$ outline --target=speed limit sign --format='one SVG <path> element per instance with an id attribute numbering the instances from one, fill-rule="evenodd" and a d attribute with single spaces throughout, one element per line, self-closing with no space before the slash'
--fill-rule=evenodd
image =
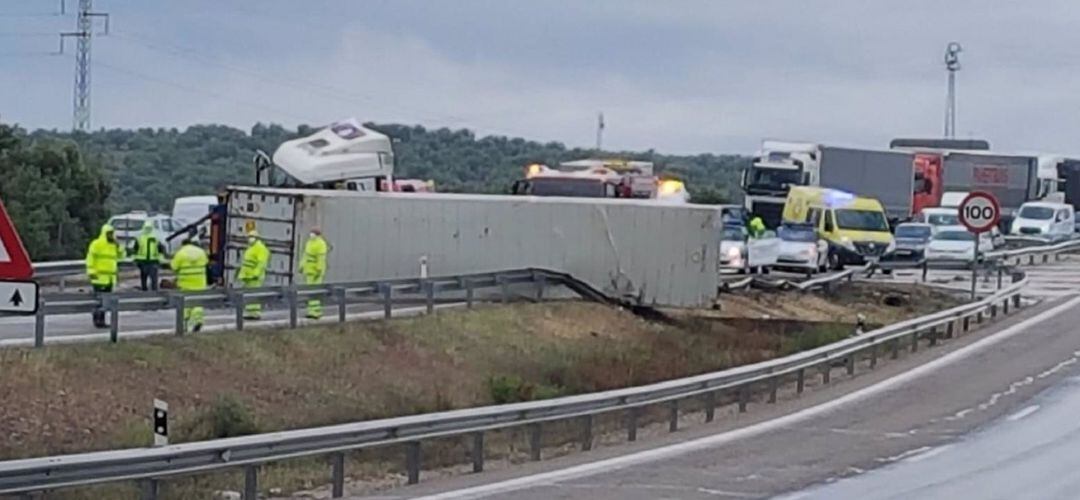
<path id="1" fill-rule="evenodd" d="M 961 203 L 959 207 L 959 220 L 970 232 L 978 234 L 990 231 L 997 225 L 1000 219 L 1000 206 L 993 194 L 977 191 L 969 194 Z"/>

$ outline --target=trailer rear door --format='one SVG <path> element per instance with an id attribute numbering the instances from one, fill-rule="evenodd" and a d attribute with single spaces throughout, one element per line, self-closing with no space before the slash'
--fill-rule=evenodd
<path id="1" fill-rule="evenodd" d="M 236 277 L 242 262 L 243 253 L 247 246 L 247 231 L 253 228 L 257 231 L 270 251 L 271 257 L 268 265 L 265 286 L 284 286 L 293 282 L 296 245 L 296 221 L 303 204 L 302 195 L 276 192 L 268 193 L 254 189 L 234 188 L 229 191 L 228 202 L 228 226 L 225 250 L 225 269 L 226 283 L 238 284 Z"/>

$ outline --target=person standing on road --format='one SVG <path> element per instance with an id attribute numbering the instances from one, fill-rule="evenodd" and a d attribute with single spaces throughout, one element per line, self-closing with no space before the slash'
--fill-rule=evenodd
<path id="1" fill-rule="evenodd" d="M 162 265 L 164 256 L 166 252 L 165 247 L 153 233 L 153 224 L 152 220 L 146 220 L 141 230 L 141 234 L 133 241 L 129 250 L 139 270 L 141 287 L 143 291 L 151 290 L 155 291 L 159 290 L 158 269 Z"/>
<path id="2" fill-rule="evenodd" d="M 176 276 L 177 289 L 186 292 L 194 292 L 207 290 L 207 268 L 209 261 L 207 253 L 196 244 L 196 239 L 188 238 L 172 258 L 170 265 Z M 204 318 L 204 308 L 200 306 L 184 307 L 184 330 L 189 329 L 193 332 L 199 332 L 203 326 Z"/>
<path id="3" fill-rule="evenodd" d="M 270 257 L 270 252 L 259 236 L 258 232 L 253 229 L 248 232 L 248 246 L 244 253 L 241 267 L 238 277 L 244 288 L 257 288 L 263 286 Z M 245 304 L 244 319 L 261 320 L 262 305 L 257 302 Z"/>
<path id="4" fill-rule="evenodd" d="M 108 326 L 105 320 L 105 310 L 101 300 L 102 294 L 113 292 L 118 284 L 118 274 L 119 262 L 125 258 L 124 248 L 117 242 L 114 228 L 106 223 L 101 229 L 99 236 L 90 243 L 85 260 L 85 264 L 88 277 L 98 303 L 92 314 L 94 327 L 103 328 Z"/>
<path id="5" fill-rule="evenodd" d="M 310 285 L 322 284 L 325 278 L 327 263 L 328 245 L 319 227 L 313 227 L 305 246 L 301 264 L 301 271 L 305 279 L 305 284 Z M 311 319 L 320 319 L 322 315 L 322 302 L 317 298 L 310 298 L 307 303 L 307 311 L 306 316 Z"/>
<path id="6" fill-rule="evenodd" d="M 748 227 L 749 233 L 751 238 L 760 238 L 764 233 L 766 229 L 765 225 L 763 221 L 759 216 L 754 216 L 751 220 Z"/>

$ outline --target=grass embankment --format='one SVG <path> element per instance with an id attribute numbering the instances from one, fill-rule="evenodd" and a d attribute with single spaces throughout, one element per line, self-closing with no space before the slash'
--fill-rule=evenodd
<path id="1" fill-rule="evenodd" d="M 830 323 L 805 326 L 794 336 L 788 326 L 746 328 L 746 324 L 724 317 L 759 316 L 750 298 L 728 300 L 723 311 L 680 315 L 676 324 L 650 323 L 625 311 L 587 303 L 525 304 L 445 311 L 437 315 L 310 328 L 148 339 L 122 343 L 55 346 L 40 350 L 0 350 L 0 459 L 5 459 L 144 445 L 151 442 L 149 415 L 154 397 L 169 402 L 173 442 L 323 425 L 632 386 L 754 362 L 827 343 L 848 335 L 850 328 L 857 310 L 877 324 L 924 312 L 919 308 L 881 307 L 881 297 L 855 286 L 830 301 L 800 294 L 775 294 L 764 297 L 774 318 L 786 310 L 824 311 Z M 308 474 L 293 474 L 276 485 L 288 488 L 314 484 Z M 942 295 L 930 307 L 939 308 L 952 304 Z M 326 472 L 320 464 L 317 478 Z"/>

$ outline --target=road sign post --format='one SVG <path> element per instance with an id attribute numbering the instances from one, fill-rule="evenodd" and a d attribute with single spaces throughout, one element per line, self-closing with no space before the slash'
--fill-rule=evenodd
<path id="1" fill-rule="evenodd" d="M 971 292 L 971 299 L 976 300 L 977 275 L 979 262 L 979 246 L 981 234 L 991 231 L 1000 221 L 1001 210 L 997 199 L 990 193 L 979 191 L 973 191 L 959 204 L 959 220 L 974 236 L 974 253 L 972 265 Z"/>

